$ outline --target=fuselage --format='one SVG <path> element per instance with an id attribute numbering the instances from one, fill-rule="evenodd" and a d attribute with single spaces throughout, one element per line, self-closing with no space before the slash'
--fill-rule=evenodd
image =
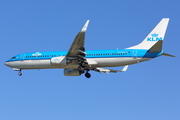
<path id="1" fill-rule="evenodd" d="M 136 49 L 119 49 L 115 50 L 92 50 L 86 51 L 86 56 L 85 56 L 87 60 L 92 60 L 96 62 L 97 64 L 94 65 L 94 67 L 114 67 L 128 65 L 137 63 L 149 60 L 156 57 L 160 56 L 162 54 L 162 50 L 161 52 L 153 53 L 148 52 L 148 50 Z M 61 66 L 53 66 L 50 61 L 53 57 L 64 56 L 66 56 L 67 52 L 68 51 L 53 51 L 51 52 L 35 52 L 25 53 L 14 56 L 10 59 L 5 62 L 5 65 L 12 68 L 25 69 L 48 69 L 59 68 L 76 69 L 78 66 L 78 64 L 65 65 Z"/>

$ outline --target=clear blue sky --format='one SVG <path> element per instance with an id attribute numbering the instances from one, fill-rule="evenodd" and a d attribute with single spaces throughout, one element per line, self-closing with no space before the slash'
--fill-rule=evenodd
<path id="1" fill-rule="evenodd" d="M 180 120 L 180 79 L 179 75 L 180 69 L 179 60 L 179 52 L 180 44 L 179 40 L 180 28 L 180 18 L 179 14 L 180 8 L 180 0 L 152 0 L 148 1 L 138 0 L 113 0 L 109 1 L 101 0 L 26 0 L 1 0 L 0 5 L 0 49 L 1 53 L 0 64 L 1 71 L 0 86 L 0 120 Z M 166 53 L 172 54 L 178 57 L 173 58 L 162 56 L 150 61 L 129 66 L 128 72 L 113 74 L 102 74 L 91 71 L 92 79 L 86 79 L 83 75 L 79 77 L 64 77 L 62 69 L 42 70 L 23 70 L 23 76 L 19 77 L 16 71 L 4 66 L 4 62 L 14 55 L 22 53 L 40 51 L 55 51 L 68 50 L 75 36 L 84 24 L 86 20 L 90 19 L 90 23 L 87 32 L 85 46 L 87 50 L 126 48 L 137 44 L 142 41 L 160 20 L 166 17 L 170 18 L 170 22 L 166 34 L 163 48 Z M 121 69 L 121 67 L 117 67 L 116 69 Z"/>

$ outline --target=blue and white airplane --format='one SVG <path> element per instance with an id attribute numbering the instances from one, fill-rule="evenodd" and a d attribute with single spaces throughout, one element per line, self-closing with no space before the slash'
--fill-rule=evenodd
<path id="1" fill-rule="evenodd" d="M 96 71 L 102 73 L 107 73 L 112 72 L 114 73 L 127 71 L 128 65 L 135 64 L 140 62 L 147 61 L 160 56 L 162 55 L 166 56 L 175 57 L 175 56 L 168 54 L 164 53 L 162 49 L 162 45 L 167 27 L 169 20 L 169 18 L 163 18 L 157 25 L 140 44 L 125 49 L 107 50 L 85 50 L 84 42 L 85 36 L 86 31 L 89 23 L 89 19 L 87 21 L 81 30 L 77 35 L 68 51 L 41 52 L 37 52 L 25 53 L 14 56 L 10 59 L 5 62 L 4 64 L 9 67 L 13 68 L 13 70 L 18 71 L 19 71 L 18 75 L 21 76 L 22 74 L 21 70 L 30 69 L 49 69 L 60 68 L 64 69 L 64 75 L 67 76 L 79 76 L 84 73 L 87 78 L 91 78 L 91 73 L 90 75 L 89 71 Z M 121 70 L 115 70 L 104 68 L 105 67 L 116 67 L 119 66 L 126 66 Z"/>

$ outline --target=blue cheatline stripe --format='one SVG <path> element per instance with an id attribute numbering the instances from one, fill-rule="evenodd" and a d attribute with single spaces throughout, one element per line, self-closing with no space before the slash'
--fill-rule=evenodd
<path id="1" fill-rule="evenodd" d="M 137 57 L 152 58 L 156 57 L 162 54 L 162 52 L 156 53 L 148 53 L 148 50 L 132 49 L 126 49 L 122 50 L 92 50 L 86 51 L 87 55 L 86 58 L 114 58 L 131 57 Z M 11 59 L 5 62 L 15 61 L 30 60 L 45 60 L 53 58 L 51 57 L 65 56 L 67 53 L 67 51 L 54 51 L 52 52 L 34 52 L 21 54 L 14 56 L 17 58 L 15 59 Z M 36 57 L 38 56 L 45 56 L 43 57 Z M 119 54 L 117 55 L 111 55 L 113 54 Z"/>

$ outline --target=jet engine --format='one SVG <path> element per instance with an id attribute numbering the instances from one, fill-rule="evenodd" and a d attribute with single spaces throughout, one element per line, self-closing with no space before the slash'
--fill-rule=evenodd
<path id="1" fill-rule="evenodd" d="M 50 62 L 52 66 L 58 66 L 67 65 L 67 60 L 65 56 L 58 56 L 60 57 L 55 57 L 51 58 Z"/>
<path id="2" fill-rule="evenodd" d="M 64 75 L 67 76 L 80 76 L 81 75 L 79 71 L 76 69 L 64 69 Z"/>

